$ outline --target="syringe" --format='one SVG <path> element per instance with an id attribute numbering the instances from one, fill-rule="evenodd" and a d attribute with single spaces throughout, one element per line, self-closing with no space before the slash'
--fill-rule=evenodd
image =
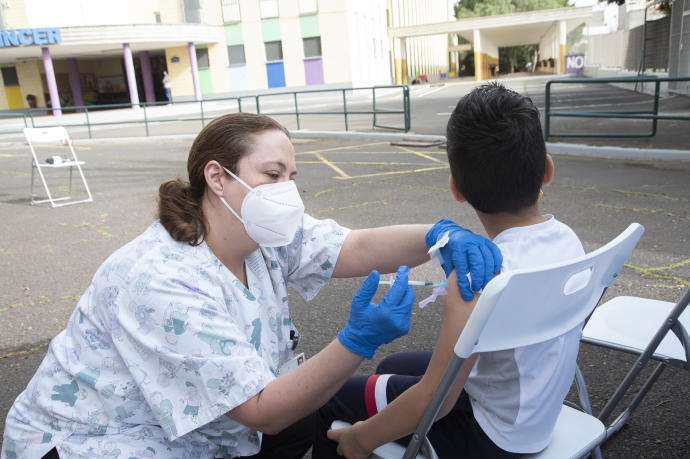
<path id="1" fill-rule="evenodd" d="M 445 288 L 448 286 L 448 282 L 446 281 L 430 282 L 432 281 L 408 281 L 408 285 L 415 286 L 431 286 Z M 389 280 L 380 280 L 379 283 L 381 285 L 393 285 L 395 279 L 391 277 Z"/>

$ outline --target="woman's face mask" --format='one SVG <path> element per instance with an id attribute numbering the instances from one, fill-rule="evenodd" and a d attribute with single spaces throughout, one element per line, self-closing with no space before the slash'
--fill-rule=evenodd
<path id="1" fill-rule="evenodd" d="M 268 247 L 276 247 L 288 245 L 293 239 L 297 230 L 301 224 L 304 211 L 304 206 L 296 186 L 293 180 L 275 183 L 265 184 L 252 188 L 229 170 L 224 168 L 227 173 L 249 190 L 243 201 L 239 215 L 233 210 L 224 198 L 220 196 L 221 202 L 242 222 L 249 237 L 261 246 Z"/>

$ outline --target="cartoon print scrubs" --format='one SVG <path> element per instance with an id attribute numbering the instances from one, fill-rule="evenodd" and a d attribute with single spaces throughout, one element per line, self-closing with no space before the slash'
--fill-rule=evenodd
<path id="1" fill-rule="evenodd" d="M 157 220 L 144 233 L 111 255 L 100 267 L 69 320 L 66 328 L 52 340 L 44 361 L 7 416 L 1 459 L 38 458 L 56 446 L 62 458 L 204 458 L 246 456 L 258 453 L 262 434 L 227 418 L 224 414 L 253 397 L 278 375 L 279 367 L 293 356 L 289 345 L 292 326 L 287 301 L 287 283 L 309 301 L 330 278 L 347 231 L 331 220 L 317 220 L 307 214 L 291 245 L 277 248 L 259 248 L 245 260 L 248 288 L 235 278 L 203 242 L 195 247 L 173 240 Z"/>

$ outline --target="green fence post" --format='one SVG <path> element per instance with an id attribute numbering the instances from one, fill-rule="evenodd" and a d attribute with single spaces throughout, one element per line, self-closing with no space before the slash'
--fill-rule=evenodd
<path id="1" fill-rule="evenodd" d="M 87 125 L 87 129 L 90 140 L 92 138 L 92 134 L 89 116 L 88 113 L 88 107 L 86 106 L 84 107 L 85 111 L 84 110 Z"/>
<path id="2" fill-rule="evenodd" d="M 257 114 L 260 114 L 259 96 L 260 95 L 257 95 L 255 96 L 256 110 Z"/>
<path id="3" fill-rule="evenodd" d="M 544 131 L 545 141 L 548 141 L 550 136 L 550 93 L 551 81 L 546 83 L 545 92 L 545 116 L 544 123 L 545 129 Z"/>
<path id="4" fill-rule="evenodd" d="M 241 103 L 242 98 L 240 97 L 238 97 L 237 100 L 238 108 L 238 112 L 242 113 L 242 101 Z"/>
<path id="5" fill-rule="evenodd" d="M 148 121 L 147 117 L 147 113 L 146 109 L 147 105 L 145 102 L 143 105 L 142 103 L 144 117 L 145 125 L 145 134 L 147 138 L 149 135 Z"/>
<path id="6" fill-rule="evenodd" d="M 654 110 L 654 116 L 652 128 L 652 132 L 651 137 L 655 136 L 657 130 L 657 126 L 658 118 L 657 120 L 659 105 L 660 83 L 658 80 L 655 83 L 654 107 L 653 112 Z"/>
<path id="7" fill-rule="evenodd" d="M 376 86 L 372 87 L 372 96 L 373 116 L 373 127 L 376 127 L 377 120 L 376 101 Z"/>
<path id="8" fill-rule="evenodd" d="M 205 127 L 205 123 L 203 105 L 203 99 L 199 101 L 200 105 L 201 119 L 203 129 Z"/>
<path id="9" fill-rule="evenodd" d="M 29 114 L 31 121 L 31 127 L 34 128 L 35 126 L 33 115 L 33 110 L 35 109 L 29 109 Z"/>
<path id="10" fill-rule="evenodd" d="M 405 85 L 403 88 L 403 94 L 404 114 L 405 132 L 409 131 L 411 127 L 411 112 L 409 90 L 409 86 Z"/>
<path id="11" fill-rule="evenodd" d="M 346 98 L 346 90 L 344 89 L 342 90 L 343 98 L 343 107 L 345 126 L 345 130 L 347 131 L 349 130 L 348 121 L 347 107 Z"/>
<path id="12" fill-rule="evenodd" d="M 300 120 L 298 106 L 297 92 L 293 92 L 294 100 L 295 111 L 297 126 L 298 131 L 300 128 Z"/>

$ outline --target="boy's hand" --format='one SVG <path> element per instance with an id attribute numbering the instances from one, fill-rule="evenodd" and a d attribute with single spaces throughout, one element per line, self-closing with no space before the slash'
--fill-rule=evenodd
<path id="1" fill-rule="evenodd" d="M 463 299 L 467 301 L 473 300 L 474 292 L 480 291 L 500 270 L 502 263 L 502 254 L 496 245 L 487 239 L 459 226 L 450 220 L 442 218 L 426 233 L 426 244 L 429 248 L 435 244 L 440 236 L 448 232 L 449 242 L 439 250 L 443 259 L 442 267 L 447 277 L 453 270 L 457 271 L 458 284 Z M 466 273 L 469 273 L 472 280 L 471 285 Z"/>
<path id="2" fill-rule="evenodd" d="M 337 453 L 349 459 L 364 459 L 368 458 L 371 452 L 361 445 L 353 425 L 342 429 L 330 430 L 327 431 L 327 437 L 332 440 L 338 442 Z"/>

